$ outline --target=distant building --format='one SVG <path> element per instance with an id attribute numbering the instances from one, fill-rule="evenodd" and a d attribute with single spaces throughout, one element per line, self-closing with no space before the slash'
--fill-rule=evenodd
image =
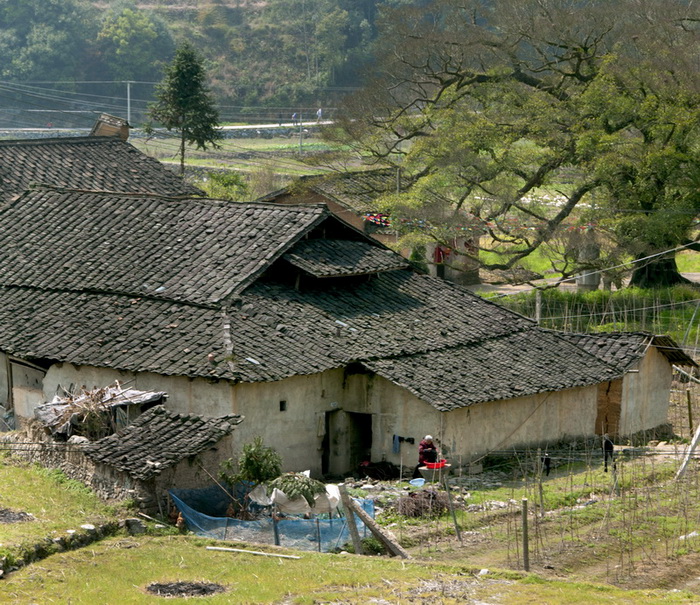
<path id="1" fill-rule="evenodd" d="M 323 176 L 313 176 L 303 177 L 288 187 L 261 197 L 256 201 L 289 204 L 310 204 L 323 203 L 341 219 L 388 246 L 395 246 L 398 239 L 397 229 L 391 217 L 378 211 L 377 201 L 380 196 L 397 191 L 404 191 L 407 185 L 393 169 L 346 172 Z M 479 270 L 478 263 L 462 253 L 478 256 L 478 243 L 471 235 L 454 237 L 448 242 L 427 244 L 419 254 L 409 248 L 400 252 L 407 258 L 411 258 L 426 267 L 429 274 L 463 285 L 479 284 Z M 434 193 L 430 200 L 435 211 L 442 212 L 449 206 L 443 198 Z"/>

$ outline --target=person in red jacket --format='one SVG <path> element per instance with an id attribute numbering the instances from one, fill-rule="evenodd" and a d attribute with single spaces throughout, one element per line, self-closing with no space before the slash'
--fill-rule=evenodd
<path id="1" fill-rule="evenodd" d="M 431 435 L 426 435 L 424 439 L 419 444 L 419 460 L 414 472 L 413 478 L 422 477 L 419 468 L 429 462 L 433 463 L 437 461 L 438 455 L 437 447 Z"/>

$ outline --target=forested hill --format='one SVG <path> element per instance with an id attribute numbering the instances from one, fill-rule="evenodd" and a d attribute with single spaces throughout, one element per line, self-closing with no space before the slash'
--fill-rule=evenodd
<path id="1" fill-rule="evenodd" d="M 152 83 L 161 79 L 162 68 L 170 59 L 178 42 L 187 38 L 207 57 L 213 89 L 221 105 L 222 118 L 230 120 L 257 113 L 285 117 L 289 111 L 315 111 L 319 105 L 331 109 L 340 95 L 360 85 L 360 69 L 368 63 L 378 17 L 383 7 L 414 4 L 420 0 L 151 0 L 145 2 L 69 0 L 25 0 L 21 3 L 0 3 L 0 76 L 4 106 L 17 107 L 17 112 L 0 114 L 3 125 L 28 126 L 45 121 L 49 109 L 62 109 L 61 120 L 72 111 L 76 117 L 103 102 L 105 110 L 120 114 L 124 104 L 125 82 L 130 81 L 131 108 L 138 120 L 152 94 Z"/>

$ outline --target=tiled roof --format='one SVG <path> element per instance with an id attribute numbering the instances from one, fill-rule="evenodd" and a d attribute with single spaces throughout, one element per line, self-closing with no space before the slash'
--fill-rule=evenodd
<path id="1" fill-rule="evenodd" d="M 46 185 L 59 188 L 123 192 L 128 193 L 154 193 L 171 196 L 192 196 L 203 195 L 200 190 L 184 182 L 181 177 L 166 168 L 158 161 L 142 153 L 128 143 L 112 137 L 76 137 L 66 138 L 0 141 L 0 200 L 6 200 L 36 185 Z"/>
<path id="2" fill-rule="evenodd" d="M 322 283 L 297 290 L 277 284 L 258 282 L 245 292 L 239 309 L 231 311 L 232 340 L 235 352 L 241 351 L 243 358 L 253 357 L 259 364 L 253 368 L 246 368 L 246 372 L 269 373 L 267 380 L 285 375 L 291 367 L 298 367 L 297 373 L 308 373 L 358 360 L 422 352 L 474 342 L 532 327 L 532 321 L 447 282 L 405 270 L 383 273 L 368 281 L 347 286 L 339 285 L 328 287 Z"/>
<path id="3" fill-rule="evenodd" d="M 45 359 L 130 371 L 253 382 L 277 380 L 362 363 L 445 410 L 493 398 L 509 397 L 608 380 L 613 369 L 586 352 L 539 328 L 530 320 L 448 282 L 418 274 L 409 269 L 390 270 L 395 257 L 375 245 L 363 245 L 360 234 L 340 224 L 324 207 L 242 204 L 203 199 L 172 200 L 157 197 L 47 191 L 33 191 L 0 209 L 0 350 L 28 359 Z M 295 288 L 295 268 L 283 257 L 310 272 Z M 348 272 L 362 275 L 325 280 L 312 275 L 341 275 Z M 338 241 L 311 241 L 324 232 Z"/>
<path id="4" fill-rule="evenodd" d="M 481 402 L 504 400 L 547 392 L 591 385 L 618 377 L 620 372 L 584 351 L 551 333 L 534 328 L 485 340 L 468 345 L 395 358 L 388 358 L 362 363 L 366 367 L 394 383 L 404 387 L 421 399 L 430 403 L 439 410 L 447 411 Z"/>
<path id="5" fill-rule="evenodd" d="M 213 367 L 206 358 L 211 352 L 219 359 L 225 357 L 223 320 L 221 310 L 145 298 L 80 292 L 65 292 L 30 288 L 0 287 L 0 350 L 26 358 L 43 358 L 83 365 L 91 365 L 138 372 L 152 372 L 171 375 L 218 377 L 227 366 Z"/>
<path id="6" fill-rule="evenodd" d="M 648 333 L 636 332 L 625 333 L 612 333 L 581 334 L 575 333 L 559 333 L 561 337 L 578 346 L 606 362 L 622 369 L 627 369 L 643 357 L 649 346 L 655 346 L 672 363 L 682 365 L 697 366 L 693 359 L 683 351 L 683 349 L 668 336 L 656 336 Z"/>
<path id="7" fill-rule="evenodd" d="M 280 284 L 259 282 L 244 292 L 239 303 L 227 311 L 147 298 L 85 292 L 65 292 L 19 287 L 0 287 L 0 349 L 25 358 L 47 358 L 79 364 L 172 375 L 217 377 L 246 381 L 265 381 L 328 370 L 356 360 L 418 353 L 475 342 L 530 328 L 533 322 L 442 280 L 419 275 L 407 270 L 384 273 L 364 283 L 344 286 L 306 288 L 299 291 Z M 217 364 L 208 361 L 211 352 Z"/>
<path id="8" fill-rule="evenodd" d="M 319 239 L 299 241 L 283 258 L 304 271 L 316 277 L 328 277 L 360 275 L 405 268 L 409 265 L 404 258 L 390 250 L 379 247 L 368 242 L 358 241 Z"/>
<path id="9" fill-rule="evenodd" d="M 213 446 L 222 438 L 234 430 L 235 426 L 244 419 L 240 416 L 227 416 L 216 418 L 205 418 L 193 415 L 182 415 L 168 411 L 162 406 L 156 406 L 143 413 L 133 423 L 118 433 L 106 437 L 84 447 L 85 454 L 94 461 L 116 468 L 137 479 L 146 480 L 188 457 L 196 455 Z"/>
<path id="10" fill-rule="evenodd" d="M 0 271 L 3 284 L 62 290 L 114 292 L 135 296 L 142 295 L 201 304 L 212 304 L 245 287 L 292 243 L 329 213 L 321 206 L 296 207 L 267 204 L 242 204 L 204 199 L 166 199 L 150 196 L 129 197 L 100 193 L 82 194 L 45 190 L 30 192 L 0 209 Z"/>

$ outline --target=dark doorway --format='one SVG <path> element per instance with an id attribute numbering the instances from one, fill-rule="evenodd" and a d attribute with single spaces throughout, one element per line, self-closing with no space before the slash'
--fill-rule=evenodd
<path id="1" fill-rule="evenodd" d="M 347 412 L 343 410 L 334 410 L 325 414 L 325 434 L 323 442 L 322 463 L 322 471 L 324 475 L 343 475 L 356 469 L 362 461 L 370 459 L 372 444 L 372 415 L 363 413 Z"/>

